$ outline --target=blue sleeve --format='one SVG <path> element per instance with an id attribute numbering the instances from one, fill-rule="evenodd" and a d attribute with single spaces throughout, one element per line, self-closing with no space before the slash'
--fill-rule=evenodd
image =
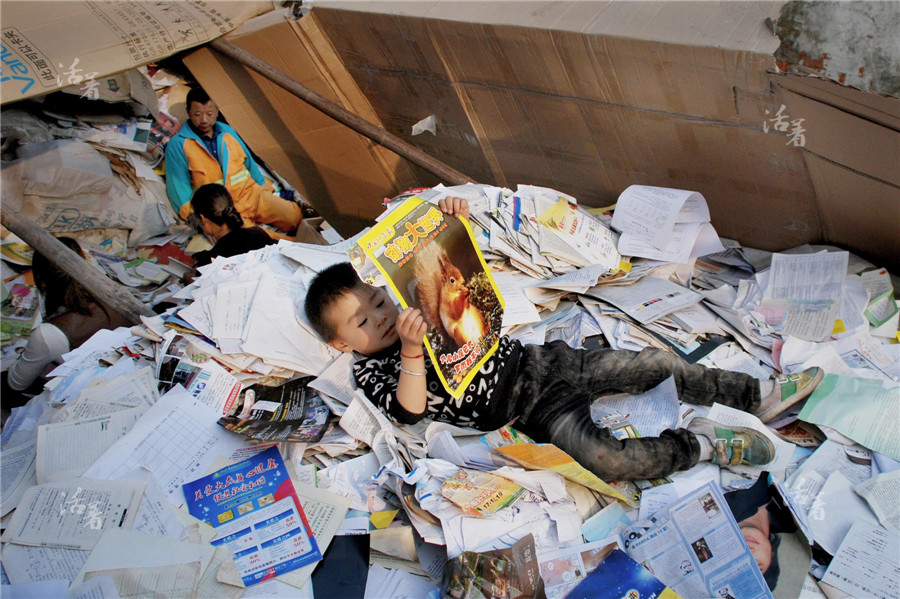
<path id="1" fill-rule="evenodd" d="M 165 154 L 166 166 L 166 187 L 168 198 L 173 209 L 177 215 L 182 206 L 190 201 L 192 193 L 190 181 L 190 173 L 187 160 L 183 146 L 186 140 L 182 137 L 177 135 L 171 139 L 166 148 Z"/>

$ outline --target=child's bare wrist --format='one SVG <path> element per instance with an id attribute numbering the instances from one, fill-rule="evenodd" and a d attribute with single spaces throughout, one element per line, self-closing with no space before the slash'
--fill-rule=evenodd
<path id="1" fill-rule="evenodd" d="M 410 343 L 412 344 L 403 343 L 401 346 L 401 357 L 404 358 L 415 359 L 424 357 L 424 349 L 422 343 Z"/>

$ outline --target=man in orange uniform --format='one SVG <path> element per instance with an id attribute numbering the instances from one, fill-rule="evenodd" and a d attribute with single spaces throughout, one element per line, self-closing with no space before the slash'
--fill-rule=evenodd
<path id="1" fill-rule="evenodd" d="M 174 210 L 186 220 L 191 213 L 190 200 L 194 190 L 207 183 L 222 183 L 232 195 L 235 206 L 242 216 L 247 227 L 258 223 L 269 224 L 287 233 L 295 230 L 303 218 L 302 208 L 296 203 L 282 198 L 274 193 L 270 184 L 266 182 L 247 147 L 232 127 L 217 120 L 219 110 L 203 89 L 195 88 L 188 93 L 186 101 L 189 120 L 169 142 L 166 148 L 166 184 L 168 196 Z"/>

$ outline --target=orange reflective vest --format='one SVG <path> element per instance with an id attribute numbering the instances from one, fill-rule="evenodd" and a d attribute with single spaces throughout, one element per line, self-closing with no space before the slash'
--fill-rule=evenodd
<path id="1" fill-rule="evenodd" d="M 266 182 L 244 143 L 231 127 L 218 121 L 215 132 L 219 159 L 214 158 L 187 122 L 169 142 L 166 149 L 166 183 L 168 195 L 173 208 L 184 219 L 191 213 L 190 199 L 194 191 L 203 184 L 214 183 L 223 184 L 229 191 L 238 210 L 248 222 L 254 221 L 260 195 Z"/>

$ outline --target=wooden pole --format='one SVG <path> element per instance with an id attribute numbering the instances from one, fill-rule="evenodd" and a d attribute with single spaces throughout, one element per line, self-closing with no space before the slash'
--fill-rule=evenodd
<path id="1" fill-rule="evenodd" d="M 459 185 L 474 181 L 469 177 L 429 155 L 422 150 L 324 97 L 232 43 L 219 37 L 208 45 L 262 75 L 324 113 L 354 130 L 436 175 L 445 183 Z"/>
<path id="2" fill-rule="evenodd" d="M 9 209 L 8 203 L 0 213 L 0 220 L 4 226 L 14 233 L 35 250 L 43 255 L 78 282 L 94 297 L 119 313 L 134 324 L 140 324 L 140 315 L 151 316 L 155 314 L 150 308 L 137 300 L 126 287 L 116 283 L 105 276 L 76 253 L 19 211 Z"/>

